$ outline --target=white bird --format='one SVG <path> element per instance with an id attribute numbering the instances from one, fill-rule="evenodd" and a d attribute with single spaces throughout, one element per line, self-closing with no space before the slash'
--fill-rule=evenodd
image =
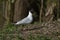
<path id="1" fill-rule="evenodd" d="M 15 25 L 24 24 L 28 24 L 32 22 L 33 21 L 32 12 L 31 14 L 30 10 L 28 16 L 21 20 L 16 23 L 15 24 Z"/>

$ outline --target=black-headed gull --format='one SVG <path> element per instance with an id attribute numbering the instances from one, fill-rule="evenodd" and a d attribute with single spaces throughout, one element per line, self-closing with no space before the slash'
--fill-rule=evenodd
<path id="1" fill-rule="evenodd" d="M 32 22 L 33 21 L 32 12 L 31 14 L 30 10 L 28 16 L 21 20 L 16 23 L 15 24 L 15 25 L 24 24 L 28 24 Z"/>

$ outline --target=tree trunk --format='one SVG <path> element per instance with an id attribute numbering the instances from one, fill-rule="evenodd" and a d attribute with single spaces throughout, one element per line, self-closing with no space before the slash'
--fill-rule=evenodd
<path id="1" fill-rule="evenodd" d="M 0 31 L 2 29 L 6 20 L 4 17 L 4 13 L 5 1 L 1 1 L 3 2 L 0 2 Z"/>
<path id="2" fill-rule="evenodd" d="M 41 0 L 41 4 L 40 13 L 40 19 L 39 17 L 40 20 L 40 24 L 42 22 L 42 18 L 43 10 L 43 0 Z"/>
<path id="3" fill-rule="evenodd" d="M 6 21 L 7 25 L 10 21 L 10 17 L 11 11 L 11 5 L 10 0 L 8 0 L 6 1 L 5 10 L 5 14 L 4 14 Z"/>
<path id="4" fill-rule="evenodd" d="M 28 11 L 26 7 L 26 4 L 22 1 L 24 0 L 16 0 L 15 5 L 14 9 L 15 7 L 14 14 L 13 22 L 16 22 L 22 19 L 28 15 Z"/>

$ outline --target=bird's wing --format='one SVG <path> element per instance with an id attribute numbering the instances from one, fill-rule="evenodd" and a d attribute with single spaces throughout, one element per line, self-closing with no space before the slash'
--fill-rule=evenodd
<path id="1" fill-rule="evenodd" d="M 16 24 L 24 24 L 29 22 L 31 20 L 27 17 L 17 22 Z"/>
<path id="2" fill-rule="evenodd" d="M 26 24 L 31 23 L 33 19 L 32 20 L 32 16 L 30 12 L 29 15 L 23 19 L 19 21 L 16 23 L 15 22 L 16 26 L 18 24 Z"/>

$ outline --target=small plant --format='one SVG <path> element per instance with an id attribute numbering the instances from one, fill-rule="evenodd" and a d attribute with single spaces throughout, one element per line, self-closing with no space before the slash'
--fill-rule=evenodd
<path id="1" fill-rule="evenodd" d="M 37 34 L 33 36 L 31 33 L 29 36 L 29 40 L 52 40 L 48 38 L 49 37 L 43 36 L 37 35 Z"/>

